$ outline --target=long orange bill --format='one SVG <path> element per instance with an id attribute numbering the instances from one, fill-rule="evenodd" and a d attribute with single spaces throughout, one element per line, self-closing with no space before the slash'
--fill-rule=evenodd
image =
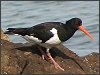
<path id="1" fill-rule="evenodd" d="M 94 40 L 94 39 L 90 33 L 89 34 L 88 30 L 86 30 L 82 25 L 78 27 L 80 28 L 79 29 L 82 31 L 89 37 L 93 40 Z"/>

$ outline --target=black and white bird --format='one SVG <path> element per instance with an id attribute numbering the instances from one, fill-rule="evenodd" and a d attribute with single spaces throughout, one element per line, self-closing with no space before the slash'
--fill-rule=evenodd
<path id="1" fill-rule="evenodd" d="M 10 28 L 6 29 L 9 30 L 4 33 L 9 34 L 13 34 L 20 35 L 25 39 L 31 43 L 33 43 L 38 44 L 38 45 L 46 48 L 46 50 L 47 48 L 46 53 L 40 48 L 39 47 L 40 52 L 41 50 L 42 56 L 43 59 L 48 57 L 52 62 L 54 64 L 55 68 L 60 69 L 64 71 L 64 69 L 58 65 L 58 63 L 54 60 L 49 52 L 49 51 L 51 48 L 56 46 L 66 41 L 73 36 L 75 32 L 79 29 L 82 31 L 92 39 L 94 38 L 89 34 L 89 33 L 82 25 L 82 20 L 78 18 L 73 18 L 67 21 L 66 22 L 65 24 L 60 22 L 47 22 L 43 23 L 27 28 Z"/>

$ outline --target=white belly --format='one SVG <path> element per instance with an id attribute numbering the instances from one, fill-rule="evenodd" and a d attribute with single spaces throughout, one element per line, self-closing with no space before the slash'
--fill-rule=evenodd
<path id="1" fill-rule="evenodd" d="M 58 35 L 56 34 L 54 34 L 54 36 L 50 38 L 50 39 L 45 42 L 45 43 L 50 44 L 58 44 L 62 42 L 60 41 Z"/>
<path id="2" fill-rule="evenodd" d="M 52 28 L 52 30 L 50 30 L 54 35 L 54 36 L 50 38 L 50 39 L 45 42 L 45 43 L 52 44 L 57 44 L 61 43 L 61 42 L 58 36 L 57 31 L 55 28 Z"/>

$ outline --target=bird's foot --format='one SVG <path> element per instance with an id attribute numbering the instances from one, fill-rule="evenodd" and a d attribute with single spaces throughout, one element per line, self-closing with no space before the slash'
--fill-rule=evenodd
<path id="1" fill-rule="evenodd" d="M 66 71 L 60 66 L 59 65 L 59 64 L 55 62 L 54 65 L 56 69 L 61 69 L 59 70 Z"/>
<path id="2" fill-rule="evenodd" d="M 59 69 L 63 71 L 65 70 L 61 67 L 59 65 L 52 57 L 50 53 L 47 53 L 47 55 L 54 65 L 56 69 Z"/>
<path id="3" fill-rule="evenodd" d="M 57 64 L 55 60 L 54 60 L 49 52 L 45 53 L 40 47 L 38 47 L 40 51 L 42 54 L 42 59 L 44 60 L 45 59 L 49 61 L 51 62 L 49 63 L 53 63 L 55 68 L 58 69 L 62 70 L 63 71 L 65 70 L 61 67 L 60 67 L 58 63 Z"/>

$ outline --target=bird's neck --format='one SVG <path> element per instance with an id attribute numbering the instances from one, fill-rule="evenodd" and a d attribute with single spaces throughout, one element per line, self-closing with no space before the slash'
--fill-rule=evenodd
<path id="1" fill-rule="evenodd" d="M 69 29 L 74 32 L 78 30 L 77 29 L 74 25 L 75 23 L 71 20 L 70 20 L 66 21 L 66 23 L 64 25 L 65 28 L 68 29 Z"/>
<path id="2" fill-rule="evenodd" d="M 72 37 L 77 30 L 72 28 L 72 27 L 68 25 L 65 25 L 63 26 L 66 32 L 63 32 L 67 35 L 64 36 L 66 36 L 66 40 L 67 40 Z"/>
<path id="3" fill-rule="evenodd" d="M 71 24 L 64 24 L 63 26 L 66 31 L 74 34 L 77 30 L 78 29 L 74 29 Z"/>

